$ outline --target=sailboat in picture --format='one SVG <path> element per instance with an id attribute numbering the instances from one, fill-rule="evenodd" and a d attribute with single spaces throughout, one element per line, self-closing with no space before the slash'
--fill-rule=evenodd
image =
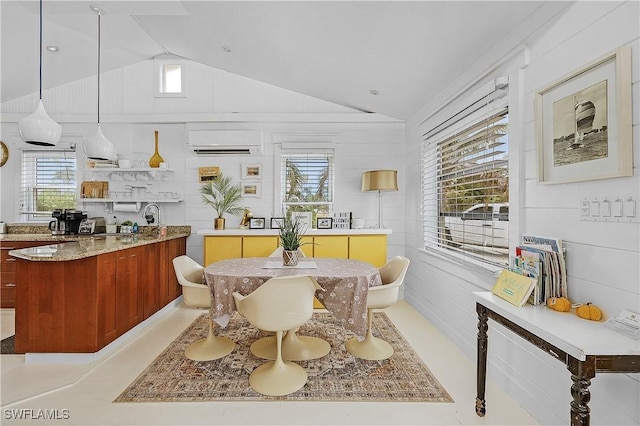
<path id="1" fill-rule="evenodd" d="M 574 141 L 568 146 L 567 150 L 571 150 L 584 147 L 584 136 L 592 131 L 592 126 L 594 121 L 596 109 L 594 103 L 588 100 L 575 103 L 574 112 Z"/>

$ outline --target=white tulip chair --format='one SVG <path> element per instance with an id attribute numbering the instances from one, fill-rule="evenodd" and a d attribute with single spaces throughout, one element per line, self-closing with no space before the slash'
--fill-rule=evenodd
<path id="1" fill-rule="evenodd" d="M 387 342 L 377 337 L 373 336 L 372 329 L 373 309 L 384 309 L 398 302 L 399 288 L 403 283 L 407 271 L 409 266 L 410 260 L 403 256 L 397 256 L 379 269 L 382 281 L 382 285 L 368 288 L 367 305 L 368 328 L 365 339 L 360 341 L 356 336 L 346 342 L 346 349 L 353 355 L 359 358 L 369 360 L 383 360 L 392 356 L 394 352 L 393 347 Z"/>

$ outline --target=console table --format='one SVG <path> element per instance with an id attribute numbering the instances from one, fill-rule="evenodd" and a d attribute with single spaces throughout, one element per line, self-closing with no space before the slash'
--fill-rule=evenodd
<path id="1" fill-rule="evenodd" d="M 485 402 L 485 390 L 488 338 L 487 334 L 489 318 L 502 325 L 565 364 L 570 372 L 572 380 L 571 393 L 573 399 L 570 405 L 571 425 L 590 425 L 590 411 L 588 404 L 590 397 L 589 387 L 591 379 L 599 372 L 614 372 L 629 373 L 640 372 L 640 342 L 615 331 L 605 328 L 603 322 L 595 322 L 581 319 L 574 313 L 553 311 L 545 306 L 526 305 L 522 307 L 515 306 L 489 292 L 473 292 L 478 318 L 477 357 L 477 394 L 475 410 L 478 416 L 484 416 L 486 411 Z"/>

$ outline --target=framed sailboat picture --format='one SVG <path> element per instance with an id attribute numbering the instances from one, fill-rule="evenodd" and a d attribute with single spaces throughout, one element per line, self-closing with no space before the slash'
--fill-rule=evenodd
<path id="1" fill-rule="evenodd" d="M 545 87 L 536 93 L 535 106 L 536 134 L 538 154 L 538 182 L 545 184 L 564 183 L 627 176 L 633 175 L 632 152 L 631 47 L 623 47 Z"/>

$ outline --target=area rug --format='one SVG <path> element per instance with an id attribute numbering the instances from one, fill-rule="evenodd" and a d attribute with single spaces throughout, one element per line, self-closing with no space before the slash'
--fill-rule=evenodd
<path id="1" fill-rule="evenodd" d="M 453 402 L 452 398 L 433 375 L 384 313 L 375 313 L 373 321 L 374 334 L 388 341 L 395 349 L 394 355 L 385 361 L 367 361 L 352 356 L 344 347 L 344 342 L 353 336 L 330 313 L 315 313 L 312 319 L 299 329 L 299 334 L 319 337 L 327 340 L 333 348 L 328 355 L 319 359 L 299 362 L 308 373 L 307 385 L 294 393 L 280 397 L 265 396 L 254 391 L 249 385 L 249 374 L 265 361 L 252 355 L 249 350 L 250 344 L 266 335 L 252 326 L 239 314 L 234 314 L 228 326 L 223 329 L 216 327 L 213 331 L 218 335 L 227 336 L 237 344 L 233 352 L 219 360 L 200 362 L 187 359 L 184 354 L 185 348 L 191 343 L 205 337 L 208 331 L 208 316 L 204 314 L 196 320 L 155 359 L 114 402 L 258 401 L 263 400 L 308 401 L 369 401 L 418 402 Z"/>
<path id="2" fill-rule="evenodd" d="M 0 343 L 0 354 L 15 354 L 15 335 L 11 336 L 1 340 Z"/>

